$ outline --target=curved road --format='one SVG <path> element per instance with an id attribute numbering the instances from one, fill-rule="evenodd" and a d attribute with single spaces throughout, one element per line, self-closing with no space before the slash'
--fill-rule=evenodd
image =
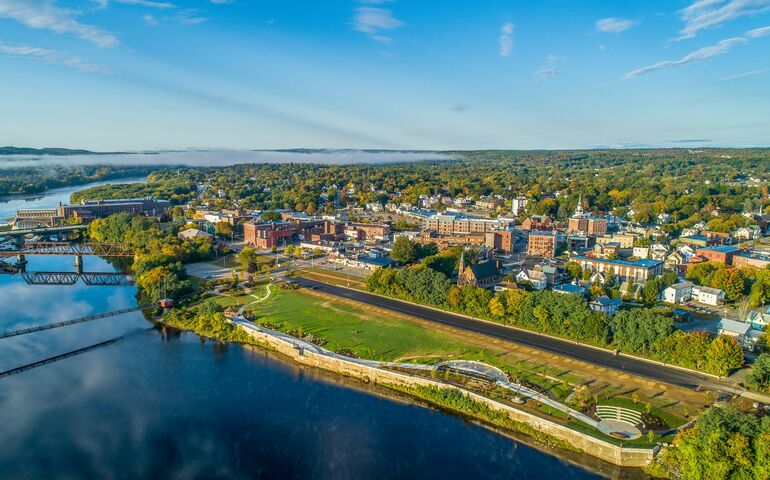
<path id="1" fill-rule="evenodd" d="M 717 383 L 713 377 L 645 361 L 623 355 L 615 356 L 611 352 L 556 338 L 550 337 L 489 322 L 479 320 L 418 305 L 312 280 L 306 278 L 296 277 L 295 279 L 300 286 L 313 288 L 319 291 L 339 297 L 345 298 L 416 317 L 421 319 L 515 343 L 593 364 L 622 371 L 657 381 L 695 390 L 699 385 L 706 385 L 710 388 L 733 392 L 732 385 Z"/>

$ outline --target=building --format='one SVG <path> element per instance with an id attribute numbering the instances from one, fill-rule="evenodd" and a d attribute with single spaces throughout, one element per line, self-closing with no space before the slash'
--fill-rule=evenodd
<path id="1" fill-rule="evenodd" d="M 459 215 L 437 214 L 432 216 L 425 218 L 423 228 L 426 230 L 432 230 L 441 235 L 447 235 L 476 233 L 480 232 L 483 233 L 511 227 L 510 222 L 498 220 L 487 219 L 466 217 Z"/>
<path id="2" fill-rule="evenodd" d="M 696 302 L 712 306 L 718 306 L 723 304 L 726 296 L 722 290 L 715 288 L 694 285 L 692 288 L 692 299 Z"/>
<path id="3" fill-rule="evenodd" d="M 461 258 L 460 267 L 460 274 L 458 280 L 458 285 L 470 285 L 487 288 L 491 288 L 501 280 L 502 276 L 496 262 L 491 260 L 470 265 L 465 267 Z"/>
<path id="4" fill-rule="evenodd" d="M 552 228 L 552 221 L 550 217 L 543 215 L 533 215 L 523 221 L 522 225 L 522 229 L 526 231 L 543 231 L 548 230 Z"/>
<path id="5" fill-rule="evenodd" d="M 583 286 L 576 283 L 566 283 L 564 284 L 557 285 L 552 288 L 553 292 L 557 293 L 578 295 L 583 297 L 587 294 L 587 289 Z"/>
<path id="6" fill-rule="evenodd" d="M 632 279 L 637 282 L 645 282 L 663 273 L 663 261 L 644 259 L 632 261 L 632 260 L 605 259 L 585 256 L 576 256 L 571 259 L 579 263 L 583 269 L 587 268 L 594 272 L 608 272 L 611 270 L 623 280 L 627 280 Z"/>
<path id="7" fill-rule="evenodd" d="M 632 248 L 635 240 L 639 236 L 629 233 L 617 233 L 613 235 L 607 235 L 597 236 L 596 243 L 604 244 L 605 243 L 618 243 L 622 249 Z"/>
<path id="8" fill-rule="evenodd" d="M 521 213 L 523 213 L 528 203 L 528 199 L 523 196 L 518 196 L 511 200 L 511 211 L 515 217 Z"/>
<path id="9" fill-rule="evenodd" d="M 664 289 L 662 293 L 662 300 L 668 303 L 675 304 L 680 304 L 689 301 L 692 297 L 693 284 L 690 282 L 681 282 L 672 285 Z"/>
<path id="10" fill-rule="evenodd" d="M 130 213 L 142 215 L 158 216 L 166 214 L 170 208 L 170 202 L 165 200 L 156 200 L 148 198 L 141 199 L 95 200 L 84 200 L 80 204 L 60 205 L 55 209 L 17 210 L 16 220 L 14 224 L 16 228 L 30 228 L 50 226 L 56 226 L 68 220 L 78 220 L 87 223 L 97 218 L 102 218 L 119 213 Z"/>
<path id="11" fill-rule="evenodd" d="M 515 244 L 515 236 L 513 230 L 500 230 L 502 231 L 488 232 L 485 235 L 485 245 L 490 248 L 496 251 L 500 251 L 508 254 L 513 253 Z"/>
<path id="12" fill-rule="evenodd" d="M 360 224 L 355 224 L 347 226 L 353 228 L 359 232 L 359 239 L 372 243 L 379 240 L 383 240 L 389 238 L 391 234 L 391 227 L 387 224 L 367 224 L 364 223 Z"/>
<path id="13" fill-rule="evenodd" d="M 622 304 L 622 300 L 618 299 L 612 299 L 606 296 L 607 295 L 603 295 L 588 303 L 591 310 L 596 311 L 610 315 L 614 315 L 619 309 Z"/>
<path id="14" fill-rule="evenodd" d="M 568 233 L 581 233 L 590 236 L 598 236 L 606 234 L 607 230 L 607 220 L 602 218 L 594 217 L 584 214 L 578 216 L 574 216 L 568 219 Z"/>
<path id="15" fill-rule="evenodd" d="M 528 283 L 536 290 L 542 290 L 546 288 L 548 283 L 546 274 L 544 272 L 537 270 L 526 270 L 526 269 L 519 272 L 515 277 L 518 282 L 524 282 Z"/>
<path id="16" fill-rule="evenodd" d="M 551 258 L 555 256 L 558 249 L 558 234 L 554 231 L 532 231 L 528 237 L 527 252 L 527 256 L 540 256 L 548 258 Z"/>
<path id="17" fill-rule="evenodd" d="M 717 331 L 719 335 L 725 335 L 736 339 L 742 347 L 753 349 L 753 347 L 749 339 L 749 334 L 752 328 L 751 324 L 722 318 L 717 325 Z"/>
<path id="18" fill-rule="evenodd" d="M 705 258 L 709 261 L 731 265 L 732 265 L 734 255 L 739 252 L 738 248 L 730 246 L 715 246 L 711 247 L 705 247 L 696 249 L 696 254 Z"/>
<path id="19" fill-rule="evenodd" d="M 192 228 L 185 230 L 178 233 L 177 237 L 183 240 L 194 240 L 198 238 L 206 238 L 210 239 L 214 236 L 204 231 L 200 230 L 196 228 Z"/>
<path id="20" fill-rule="evenodd" d="M 296 233 L 289 223 L 281 222 L 277 222 L 258 224 L 254 222 L 246 222 L 244 225 L 244 241 L 248 244 L 252 245 L 258 248 L 269 249 L 280 246 L 284 246 L 292 243 Z"/>
<path id="21" fill-rule="evenodd" d="M 734 254 L 732 261 L 732 265 L 736 267 L 751 266 L 758 268 L 766 268 L 770 263 L 770 254 L 755 252 L 743 252 Z"/>
<path id="22" fill-rule="evenodd" d="M 486 210 L 494 210 L 497 208 L 498 202 L 495 198 L 491 197 L 486 198 L 481 198 L 475 202 L 476 207 Z"/>

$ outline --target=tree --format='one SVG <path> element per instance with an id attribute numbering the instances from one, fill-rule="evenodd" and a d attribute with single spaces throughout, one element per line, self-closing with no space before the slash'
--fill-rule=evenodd
<path id="1" fill-rule="evenodd" d="M 746 378 L 746 383 L 760 390 L 767 390 L 770 385 L 770 354 L 766 353 L 763 353 L 758 356 L 754 363 L 751 371 Z"/>
<path id="2" fill-rule="evenodd" d="M 256 262 L 256 248 L 246 246 L 237 255 L 237 260 L 240 265 L 244 268 L 248 268 L 249 264 Z"/>
<path id="3" fill-rule="evenodd" d="M 576 279 L 581 277 L 582 272 L 582 268 L 579 263 L 572 261 L 565 263 L 565 268 L 568 274 L 570 280 Z"/>
<path id="4" fill-rule="evenodd" d="M 755 275 L 755 280 L 751 287 L 749 295 L 749 302 L 751 307 L 757 307 L 766 304 L 770 299 L 770 270 L 766 268 L 757 271 Z"/>
<path id="5" fill-rule="evenodd" d="M 222 236 L 228 236 L 232 235 L 234 231 L 233 227 L 230 223 L 225 220 L 221 220 L 215 224 L 215 234 Z"/>
<path id="6" fill-rule="evenodd" d="M 732 370 L 742 367 L 744 362 L 744 356 L 742 348 L 734 338 L 722 335 L 713 340 L 706 353 L 706 369 L 711 373 L 722 376 L 726 375 Z"/>
<path id="7" fill-rule="evenodd" d="M 290 257 L 294 256 L 296 252 L 296 247 L 293 245 L 289 245 L 284 248 L 284 252 L 283 252 L 285 256 Z"/>
<path id="8" fill-rule="evenodd" d="M 745 273 L 742 269 L 732 268 L 723 268 L 715 272 L 712 281 L 712 287 L 720 289 L 725 292 L 725 297 L 727 300 L 734 301 L 743 295 L 746 290 L 747 280 Z"/>
<path id="9" fill-rule="evenodd" d="M 500 318 L 504 317 L 506 312 L 506 307 L 501 297 L 497 296 L 490 300 L 489 305 L 489 310 L 491 314 L 495 317 Z"/>
<path id="10" fill-rule="evenodd" d="M 279 212 L 273 211 L 267 211 L 262 213 L 261 217 L 263 221 L 268 222 L 273 222 L 280 221 L 281 219 L 281 215 Z"/>
<path id="11" fill-rule="evenodd" d="M 673 330 L 673 318 L 658 309 L 643 309 L 638 308 L 634 309 L 621 311 L 612 317 L 612 330 L 615 341 L 623 347 L 635 352 L 643 352 L 651 345 L 667 337 Z"/>
<path id="12" fill-rule="evenodd" d="M 417 260 L 418 250 L 416 242 L 413 241 L 407 237 L 402 235 L 397 237 L 393 245 L 390 256 L 395 261 L 401 264 L 410 264 Z"/>

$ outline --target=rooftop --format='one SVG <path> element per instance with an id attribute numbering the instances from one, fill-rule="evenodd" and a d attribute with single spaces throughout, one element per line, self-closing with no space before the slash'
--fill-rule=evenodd
<path id="1" fill-rule="evenodd" d="M 697 249 L 700 251 L 709 251 L 723 253 L 731 253 L 739 251 L 740 249 L 736 247 L 730 246 L 714 246 L 712 247 L 705 247 Z"/>
<path id="2" fill-rule="evenodd" d="M 663 262 L 658 260 L 642 259 L 634 261 L 628 260 L 619 260 L 617 259 L 613 260 L 601 258 L 590 257 L 579 255 L 572 258 L 578 260 L 594 261 L 602 263 L 635 267 L 651 268 L 662 264 Z"/>

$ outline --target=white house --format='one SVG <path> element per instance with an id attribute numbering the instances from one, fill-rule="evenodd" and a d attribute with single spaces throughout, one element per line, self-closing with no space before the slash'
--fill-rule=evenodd
<path id="1" fill-rule="evenodd" d="M 719 289 L 694 285 L 692 288 L 692 297 L 696 302 L 713 306 L 718 306 L 724 303 L 725 295 L 723 291 Z"/>
<path id="2" fill-rule="evenodd" d="M 735 338 L 742 347 L 753 350 L 753 342 L 749 337 L 749 333 L 751 329 L 751 325 L 747 323 L 722 318 L 717 326 L 717 331 L 719 335 L 726 335 Z"/>
<path id="3" fill-rule="evenodd" d="M 595 311 L 599 311 L 608 315 L 614 315 L 618 310 L 622 304 L 622 300 L 618 299 L 612 299 L 604 295 L 597 298 L 589 303 L 590 308 Z"/>
<path id="4" fill-rule="evenodd" d="M 693 282 L 681 282 L 672 285 L 664 289 L 662 293 L 662 300 L 668 303 L 675 304 L 680 304 L 689 301 L 692 297 Z"/>
<path id="5" fill-rule="evenodd" d="M 519 281 L 529 282 L 536 290 L 541 290 L 547 287 L 547 277 L 542 271 L 528 270 L 523 270 L 516 275 L 516 280 Z"/>
<path id="6" fill-rule="evenodd" d="M 634 246 L 636 247 L 633 247 L 633 251 L 632 255 L 637 258 L 644 259 L 650 258 L 649 257 L 650 249 L 647 247 Z"/>

